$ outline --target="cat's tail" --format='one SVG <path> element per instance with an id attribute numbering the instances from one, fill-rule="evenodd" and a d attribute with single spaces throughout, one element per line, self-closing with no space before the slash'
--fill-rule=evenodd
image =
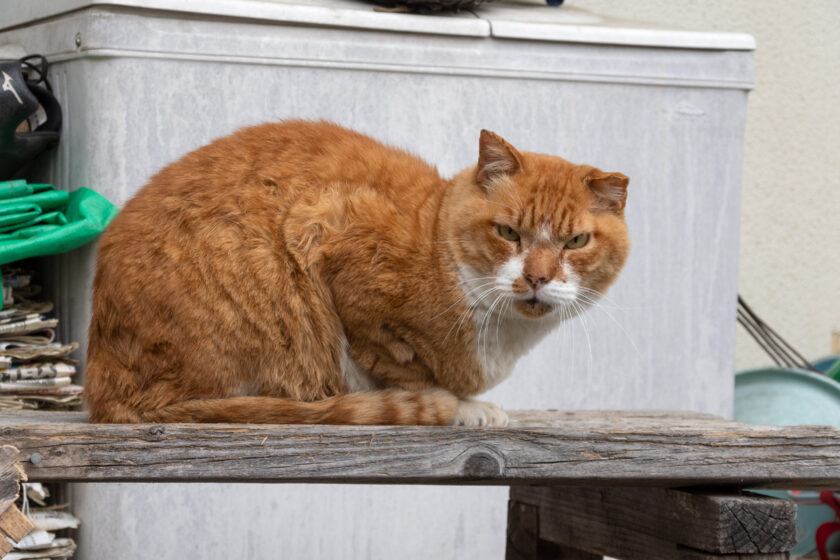
<path id="1" fill-rule="evenodd" d="M 446 425 L 452 423 L 458 409 L 458 399 L 451 393 L 442 389 L 438 389 L 414 392 L 391 389 L 379 391 L 350 393 L 312 402 L 305 402 L 281 398 L 248 396 L 217 399 L 203 399 L 186 401 L 139 414 L 136 422 L 189 422 L 218 423 L 389 425 Z M 115 420 L 99 419 L 106 422 Z"/>

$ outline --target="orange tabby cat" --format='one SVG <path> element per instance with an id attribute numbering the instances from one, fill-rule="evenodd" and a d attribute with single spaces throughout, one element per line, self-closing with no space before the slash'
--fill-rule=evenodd
<path id="1" fill-rule="evenodd" d="M 199 149 L 161 171 L 125 207 L 101 239 L 85 383 L 92 422 L 198 422 L 505 425 L 508 417 L 500 408 L 471 399 L 508 377 L 517 359 L 561 321 L 593 301 L 613 283 L 624 263 L 630 246 L 623 216 L 628 178 L 545 155 L 520 152 L 494 133 L 481 131 L 478 163 L 449 180 L 442 180 L 434 168 L 415 157 L 333 124 L 293 121 L 249 128 Z"/>

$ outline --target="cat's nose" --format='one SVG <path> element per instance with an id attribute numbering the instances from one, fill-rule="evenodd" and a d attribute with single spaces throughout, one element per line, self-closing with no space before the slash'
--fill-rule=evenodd
<path id="1" fill-rule="evenodd" d="M 550 278 L 543 276 L 526 272 L 523 275 L 531 288 L 535 291 L 550 281 Z"/>

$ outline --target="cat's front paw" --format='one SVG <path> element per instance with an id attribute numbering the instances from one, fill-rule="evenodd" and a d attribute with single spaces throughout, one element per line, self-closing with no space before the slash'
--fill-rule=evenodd
<path id="1" fill-rule="evenodd" d="M 454 425 L 459 426 L 507 426 L 509 421 L 508 415 L 500 408 L 490 403 L 472 400 L 461 400 L 454 421 Z"/>

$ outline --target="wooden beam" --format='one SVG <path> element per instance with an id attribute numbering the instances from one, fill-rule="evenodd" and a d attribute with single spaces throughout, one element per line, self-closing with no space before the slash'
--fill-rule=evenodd
<path id="1" fill-rule="evenodd" d="M 795 531 L 796 506 L 792 502 L 753 494 L 730 494 L 646 488 L 572 488 L 518 487 L 511 489 L 511 508 L 537 508 L 532 516 L 539 520 L 536 534 L 543 540 L 625 560 L 646 560 L 650 558 L 710 559 L 715 558 L 785 558 L 796 542 Z"/>
<path id="2" fill-rule="evenodd" d="M 30 478 L 41 481 L 202 481 L 485 484 L 507 485 L 532 484 L 567 486 L 647 486 L 670 487 L 706 485 L 799 489 L 840 487 L 840 431 L 825 427 L 773 427 L 751 426 L 706 415 L 642 412 L 526 412 L 511 413 L 513 424 L 505 428 L 182 424 L 112 425 L 48 422 L 49 416 L 5 415 L 0 439 L 16 444 L 23 454 Z M 27 423 L 16 418 L 35 418 L 41 423 Z"/>
<path id="3" fill-rule="evenodd" d="M 506 552 L 506 560 L 537 560 L 538 522 L 538 507 L 522 503 L 518 503 L 511 500 L 508 505 Z"/>
<path id="4" fill-rule="evenodd" d="M 604 556 L 587 552 L 577 549 L 555 544 L 539 538 L 539 507 L 510 500 L 508 510 L 508 521 L 506 551 L 506 560 L 601 560 Z"/>

